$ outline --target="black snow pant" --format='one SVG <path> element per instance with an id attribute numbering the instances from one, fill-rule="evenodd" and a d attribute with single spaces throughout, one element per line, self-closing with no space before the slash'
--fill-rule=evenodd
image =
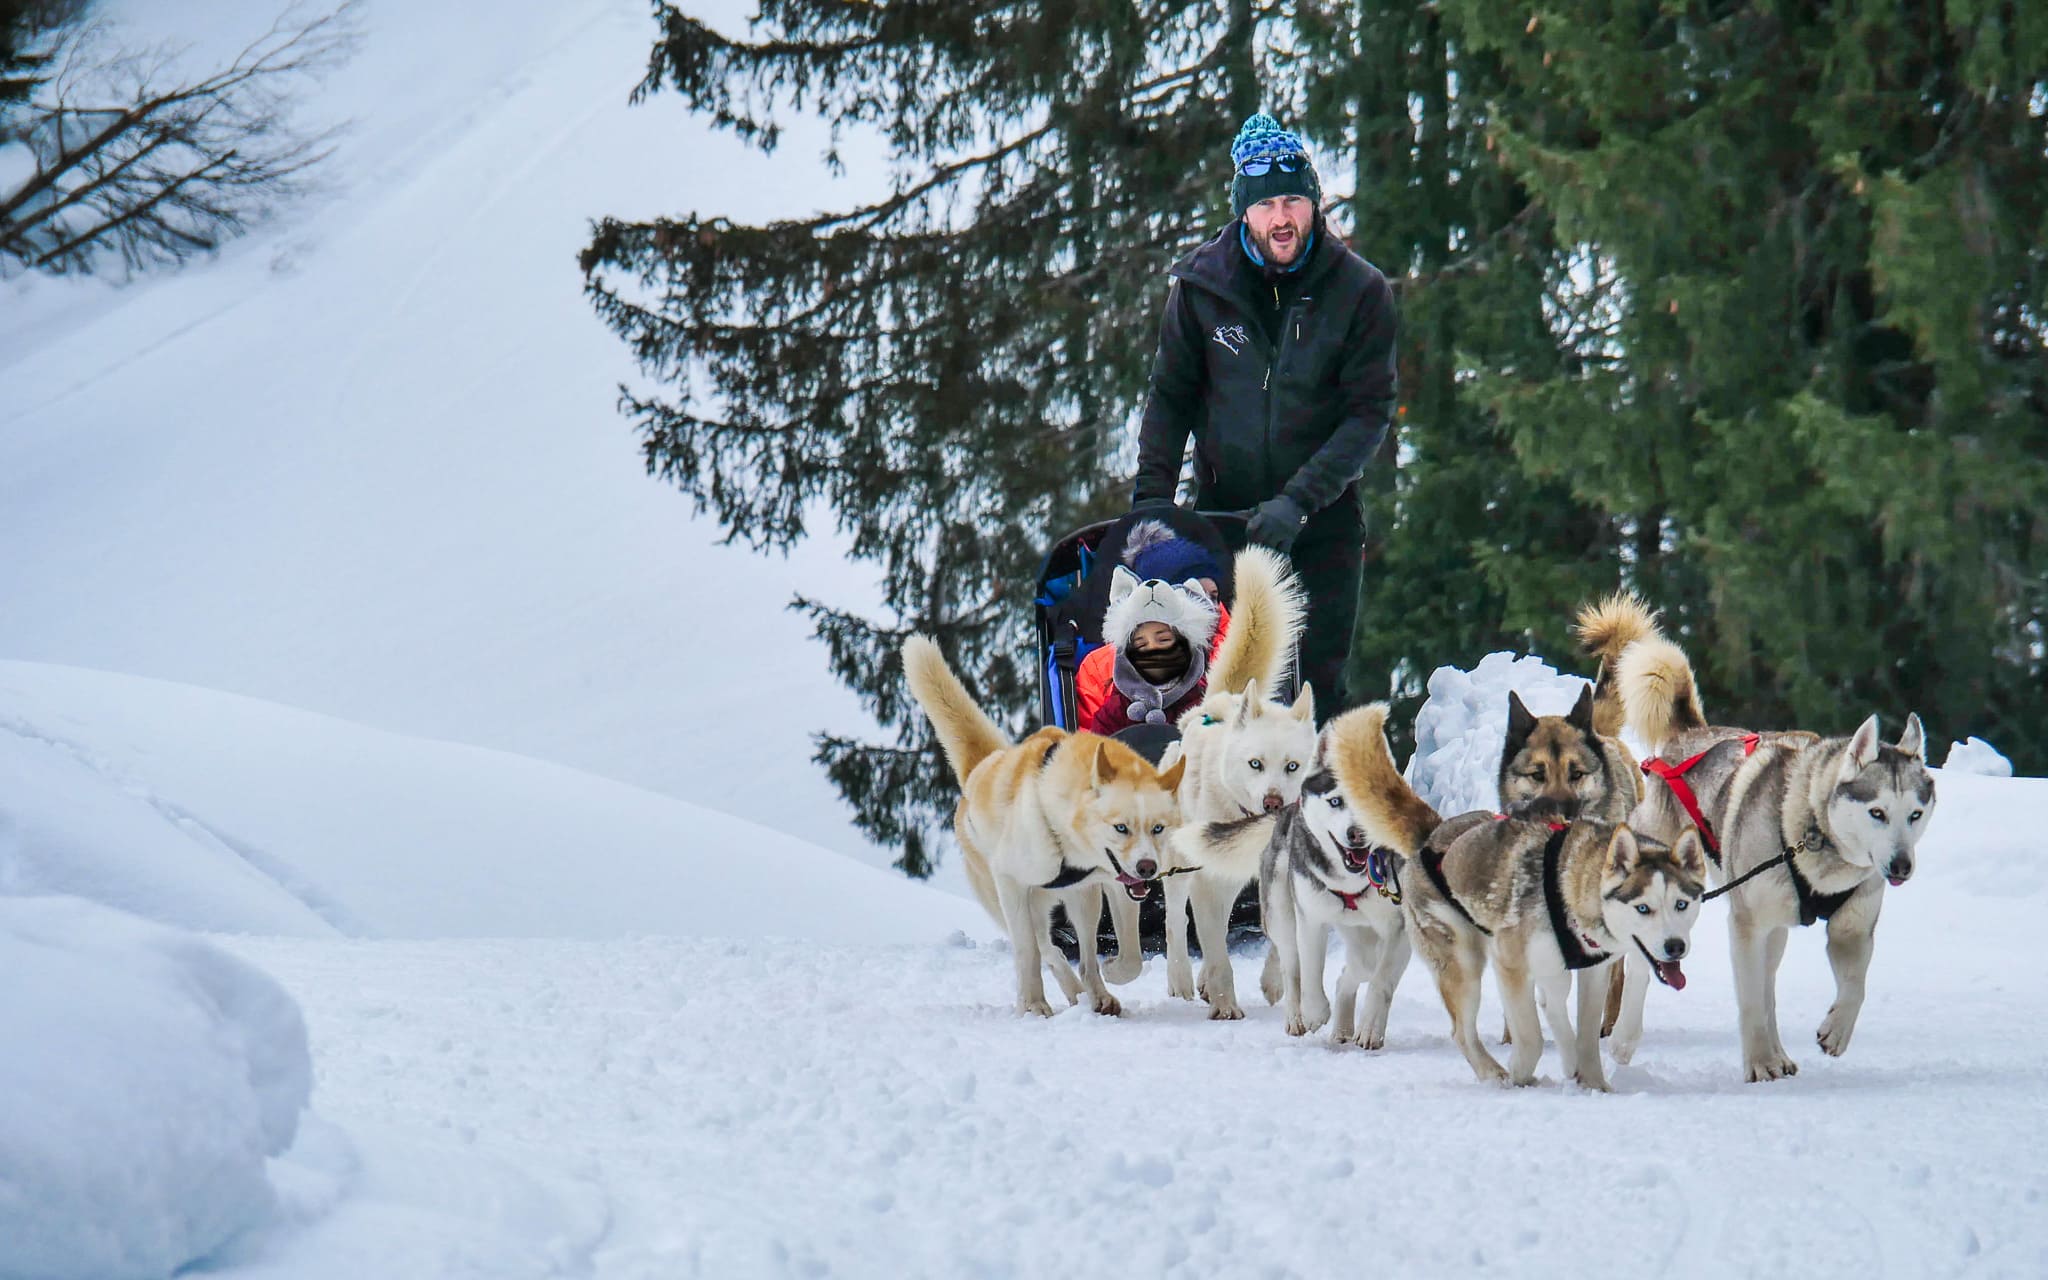
<path id="1" fill-rule="evenodd" d="M 1361 586 L 1364 527 L 1354 499 L 1348 494 L 1310 519 L 1289 554 L 1309 601 L 1298 661 L 1299 677 L 1314 689 L 1318 722 L 1324 722 L 1350 705 L 1342 676 L 1351 647 Z"/>

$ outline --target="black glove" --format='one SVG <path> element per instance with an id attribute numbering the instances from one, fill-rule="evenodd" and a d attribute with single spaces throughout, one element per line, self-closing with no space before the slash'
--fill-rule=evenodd
<path id="1" fill-rule="evenodd" d="M 1307 521 L 1307 514 L 1299 503 L 1289 496 L 1282 494 L 1266 501 L 1257 508 L 1247 524 L 1246 533 L 1249 541 L 1282 552 L 1289 550 Z"/>
<path id="2" fill-rule="evenodd" d="M 1161 512 L 1173 509 L 1176 505 L 1173 499 L 1169 497 L 1154 497 L 1134 500 L 1130 509 L 1132 513 L 1147 512 Z"/>

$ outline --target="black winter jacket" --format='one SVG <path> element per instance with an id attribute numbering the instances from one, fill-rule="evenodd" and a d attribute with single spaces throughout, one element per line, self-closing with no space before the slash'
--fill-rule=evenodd
<path id="1" fill-rule="evenodd" d="M 1270 287 L 1244 256 L 1236 221 L 1174 266 L 1141 434 L 1133 501 L 1175 497 L 1186 440 L 1194 435 L 1198 505 L 1213 509 L 1246 509 L 1284 492 L 1312 516 L 1339 505 L 1354 529 L 1359 521 L 1353 487 L 1384 436 L 1396 396 L 1395 342 L 1398 320 L 1391 289 L 1381 272 L 1331 235 L 1319 220 L 1312 248 L 1269 343 L 1253 289 Z"/>

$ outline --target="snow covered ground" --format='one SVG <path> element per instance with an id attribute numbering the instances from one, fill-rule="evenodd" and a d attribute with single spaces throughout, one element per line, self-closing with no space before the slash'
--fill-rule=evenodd
<path id="1" fill-rule="evenodd" d="M 1699 929 L 1686 991 L 1654 990 L 1637 1065 L 1614 1070 L 1615 1097 L 1547 1085 L 1519 1092 L 1474 1084 L 1421 966 L 1413 965 L 1392 1009 L 1388 1048 L 1373 1054 L 1285 1036 L 1278 1012 L 1255 1001 L 1245 1022 L 1211 1024 L 1194 1004 L 1167 999 L 1159 961 L 1123 995 L 1120 1020 L 1070 1008 L 1048 1022 L 1012 1014 L 1007 953 L 954 943 L 851 948 L 762 941 L 336 943 L 282 939 L 233 944 L 299 994 L 318 1047 L 316 1100 L 322 1117 L 355 1135 L 405 1134 L 407 1159 L 429 1159 L 436 1189 L 373 1181 L 313 1231 L 280 1244 L 251 1275 L 341 1277 L 368 1255 L 384 1274 L 609 1277 L 1187 1275 L 1564 1275 L 2038 1276 L 2048 1271 L 2048 1000 L 2037 919 L 2048 885 L 2029 814 L 2048 801 L 2048 785 L 1950 777 L 1917 879 L 1889 895 L 1863 1020 L 1847 1057 L 1827 1060 L 1810 1041 L 1832 992 L 1818 932 L 1793 940 L 1779 997 L 1800 1076 L 1768 1087 L 1742 1084 L 1720 920 Z M 524 1170 L 556 1198 L 513 1221 L 463 1186 L 468 1162 Z M 1256 983 L 1256 956 L 1237 957 L 1241 985 Z"/>

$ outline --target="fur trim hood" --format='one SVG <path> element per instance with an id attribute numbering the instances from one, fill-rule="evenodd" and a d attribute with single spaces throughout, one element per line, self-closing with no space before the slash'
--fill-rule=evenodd
<path id="1" fill-rule="evenodd" d="M 1110 603 L 1104 617 L 1102 634 L 1107 642 L 1122 648 L 1139 625 L 1146 622 L 1161 622 L 1188 640 L 1194 652 L 1206 654 L 1214 638 L 1219 620 L 1218 610 L 1197 585 L 1177 585 L 1155 580 L 1141 582 L 1134 572 L 1120 564 L 1115 567 L 1110 590 Z"/>

